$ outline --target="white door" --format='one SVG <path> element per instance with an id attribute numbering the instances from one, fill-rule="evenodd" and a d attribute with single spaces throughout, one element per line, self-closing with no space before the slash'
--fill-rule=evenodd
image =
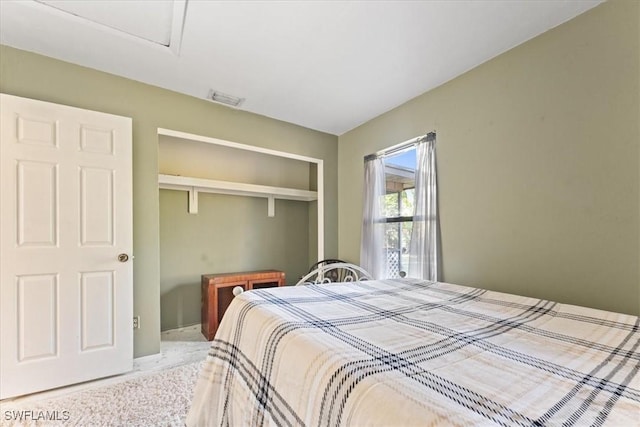
<path id="1" fill-rule="evenodd" d="M 132 301 L 132 234 L 131 119 L 8 95 L 0 93 L 0 345 L 0 398 L 6 398 L 125 372 L 131 370 L 133 358 Z"/>

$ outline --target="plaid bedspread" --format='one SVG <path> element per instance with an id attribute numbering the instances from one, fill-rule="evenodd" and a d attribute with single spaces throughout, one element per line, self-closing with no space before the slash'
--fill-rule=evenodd
<path id="1" fill-rule="evenodd" d="M 406 279 L 276 288 L 247 292 L 236 298 L 226 312 L 197 383 L 187 425 L 249 425 L 318 426 L 354 425 L 422 426 L 441 425 L 505 425 L 640 426 L 640 337 L 638 317 L 455 285 Z"/>

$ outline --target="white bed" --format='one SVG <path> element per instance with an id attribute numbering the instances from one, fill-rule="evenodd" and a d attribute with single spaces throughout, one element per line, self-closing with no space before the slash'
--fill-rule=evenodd
<path id="1" fill-rule="evenodd" d="M 405 279 L 288 287 L 247 292 L 235 299 L 226 312 L 197 383 L 187 425 L 231 426 L 252 425 L 314 426 L 359 425 L 429 426 L 434 425 L 600 425 L 623 426 L 639 425 L 640 405 L 640 337 L 638 317 L 450 284 Z"/>

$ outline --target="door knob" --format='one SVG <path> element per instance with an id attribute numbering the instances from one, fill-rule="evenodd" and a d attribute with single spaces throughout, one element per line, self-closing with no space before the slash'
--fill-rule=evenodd
<path id="1" fill-rule="evenodd" d="M 128 261 L 129 260 L 129 256 L 126 254 L 124 253 L 122 253 L 118 255 L 118 261 L 123 262 L 123 263 Z"/>

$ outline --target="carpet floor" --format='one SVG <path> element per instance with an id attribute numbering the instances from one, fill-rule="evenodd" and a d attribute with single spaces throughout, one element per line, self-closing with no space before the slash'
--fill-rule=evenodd
<path id="1" fill-rule="evenodd" d="M 146 374 L 127 380 L 65 395 L 53 399 L 15 404 L 10 403 L 1 404 L 0 425 L 5 426 L 167 426 L 184 426 L 184 422 L 192 400 L 193 391 L 197 377 L 203 362 L 199 361 L 174 368 Z"/>

